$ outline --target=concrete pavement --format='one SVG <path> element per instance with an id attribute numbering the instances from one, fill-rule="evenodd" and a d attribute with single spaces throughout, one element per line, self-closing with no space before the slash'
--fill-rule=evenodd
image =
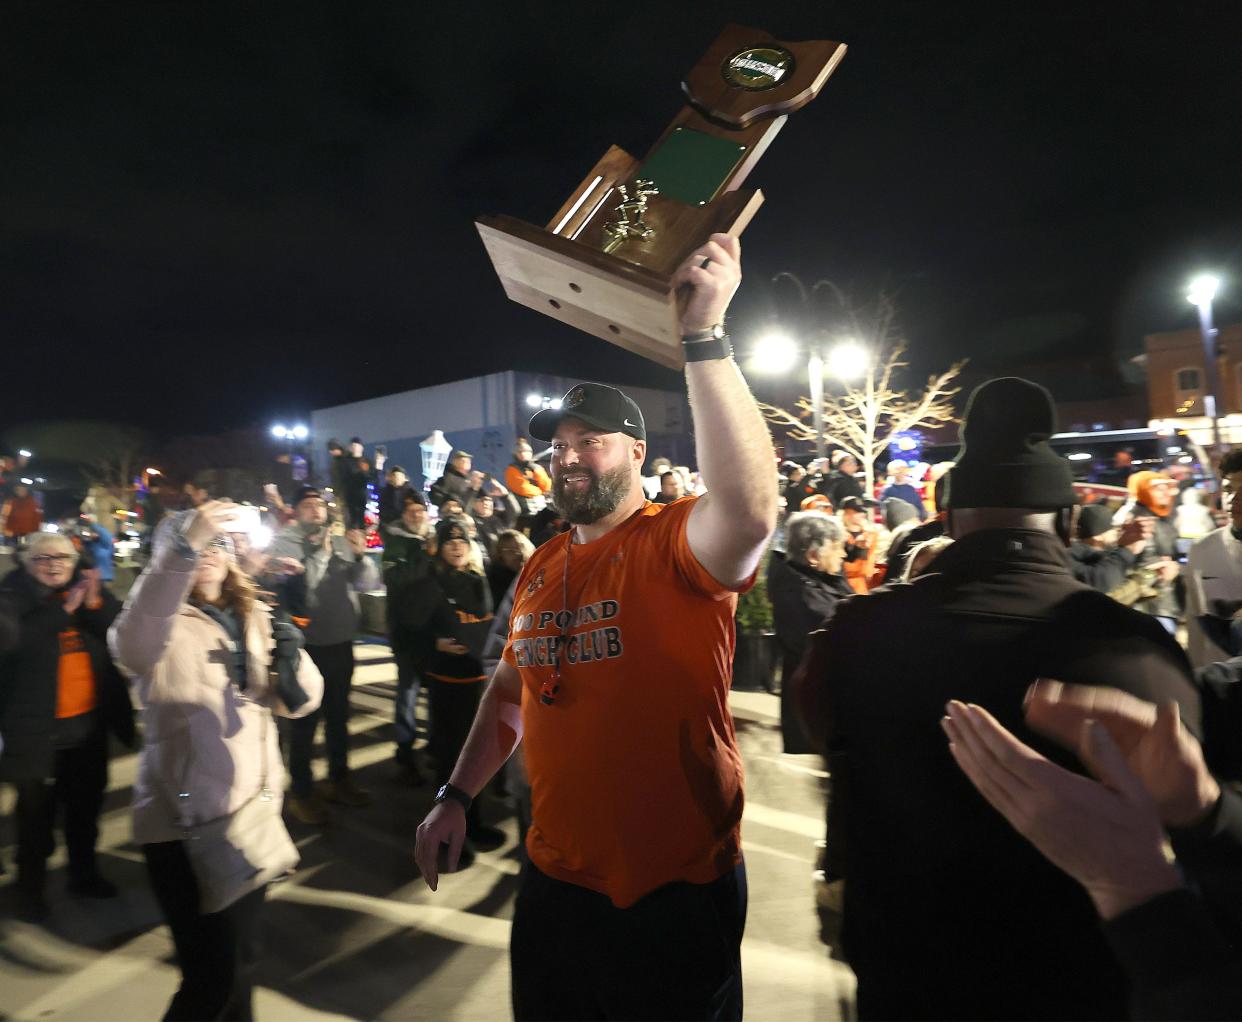
<path id="1" fill-rule="evenodd" d="M 510 841 L 496 852 L 480 854 L 473 869 L 446 878 L 435 895 L 420 882 L 412 855 L 414 830 L 430 804 L 432 785 L 414 788 L 398 780 L 392 757 L 391 715 L 396 673 L 385 645 L 362 644 L 354 682 L 351 763 L 376 802 L 366 809 L 337 811 L 332 826 L 316 829 L 290 824 L 304 860 L 295 878 L 272 889 L 265 919 L 266 955 L 259 976 L 255 1015 L 263 1022 L 328 1019 L 509 1019 L 507 946 L 519 865 L 515 820 L 506 805 L 489 798 L 484 815 L 505 829 Z M 11 919 L 12 873 L 0 879 L 0 1019 L 97 1022 L 160 1018 L 178 982 L 171 942 L 147 885 L 140 853 L 130 842 L 127 807 L 137 759 L 132 753 L 114 759 L 100 842 L 102 870 L 123 888 L 120 898 L 102 903 L 74 899 L 65 894 L 63 851 L 51 861 L 52 920 L 40 928 Z M 747 806 L 743 831 L 750 885 L 750 909 L 743 951 L 748 1018 L 768 1020 L 829 1020 L 852 1017 L 853 975 L 821 944 L 811 885 L 815 840 L 823 835 L 822 773 L 818 759 L 780 754 L 777 698 L 765 693 L 733 693 L 731 701 L 747 769 Z M 3 860 L 12 869 L 11 820 L 0 831 Z M 0 808 L 11 815 L 12 791 L 4 788 Z"/>

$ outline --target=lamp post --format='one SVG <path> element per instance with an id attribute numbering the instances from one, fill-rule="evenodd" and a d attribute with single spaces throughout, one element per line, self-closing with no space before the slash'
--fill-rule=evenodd
<path id="1" fill-rule="evenodd" d="M 819 349 L 812 346 L 807 362 L 808 380 L 815 433 L 816 455 L 817 461 L 826 458 L 826 444 L 824 436 L 823 401 L 823 380 L 824 364 Z"/>
<path id="2" fill-rule="evenodd" d="M 1213 445 L 1218 458 L 1221 452 L 1221 443 L 1217 403 L 1217 365 L 1216 340 L 1217 332 L 1213 325 L 1212 304 L 1220 285 L 1219 277 L 1209 274 L 1202 274 L 1192 279 L 1186 298 L 1197 307 L 1205 360 L 1205 412 L 1211 418 Z"/>
<path id="3" fill-rule="evenodd" d="M 830 375 L 844 382 L 848 382 L 864 374 L 869 364 L 869 356 L 865 349 L 855 341 L 846 339 L 828 350 L 827 361 L 819 344 L 813 342 L 807 346 L 807 374 L 815 435 L 816 459 L 826 458 L 826 442 L 824 438 L 823 387 L 825 368 Z M 799 345 L 785 333 L 774 332 L 759 338 L 752 355 L 751 364 L 758 371 L 774 374 L 786 372 L 798 361 Z"/>

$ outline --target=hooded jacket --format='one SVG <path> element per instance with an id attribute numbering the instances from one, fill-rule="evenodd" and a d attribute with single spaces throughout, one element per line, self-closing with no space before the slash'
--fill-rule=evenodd
<path id="1" fill-rule="evenodd" d="M 234 651 L 224 626 L 186 600 L 193 586 L 197 555 L 167 527 L 157 536 L 155 552 L 109 632 L 109 645 L 118 663 L 131 675 L 143 712 L 144 741 L 132 800 L 134 841 L 138 844 L 182 840 L 184 823 L 201 824 L 236 811 L 259 791 L 264 778 L 275 799 L 283 798 L 285 776 L 272 712 L 289 717 L 306 716 L 321 705 L 323 679 L 306 652 L 299 651 L 296 678 L 307 699 L 296 711 L 288 710 L 277 695 L 271 675 L 273 642 L 270 609 L 256 600 L 244 624 L 247 682 L 243 692 L 229 675 Z"/>
<path id="2" fill-rule="evenodd" d="M 1150 495 L 1140 484 L 1138 500 L 1131 512 L 1135 518 L 1151 518 L 1154 524 L 1153 534 L 1138 558 L 1138 566 L 1147 567 L 1163 559 L 1178 560 L 1178 535 L 1170 514 L 1161 515 L 1149 506 Z M 1178 586 L 1176 582 L 1158 582 L 1156 586 L 1157 595 L 1137 602 L 1134 608 L 1145 613 L 1172 618 L 1180 616 L 1182 603 L 1178 593 Z"/>

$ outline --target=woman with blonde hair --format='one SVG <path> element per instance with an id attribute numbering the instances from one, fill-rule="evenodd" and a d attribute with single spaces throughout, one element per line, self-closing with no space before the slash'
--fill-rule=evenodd
<path id="1" fill-rule="evenodd" d="M 115 658 L 132 676 L 143 710 L 144 738 L 132 808 L 134 840 L 143 851 L 154 892 L 171 929 L 183 980 L 165 1019 L 251 1018 L 252 975 L 258 956 L 259 919 L 267 884 L 297 861 L 279 816 L 285 781 L 272 712 L 296 718 L 314 711 L 322 697 L 322 677 L 302 651 L 300 633 L 289 623 L 273 624 L 269 608 L 255 597 L 255 584 L 238 568 L 228 531 L 237 524 L 235 505 L 211 500 L 195 510 L 165 521 L 157 531 L 152 557 L 108 635 Z M 242 880 L 221 881 L 215 849 L 226 859 L 236 850 L 255 864 Z M 251 847 L 260 839 L 237 833 L 258 809 L 262 815 L 263 848 Z M 268 850 L 275 840 L 289 857 L 274 864 Z M 221 845 L 216 833 L 227 827 L 227 840 Z"/>

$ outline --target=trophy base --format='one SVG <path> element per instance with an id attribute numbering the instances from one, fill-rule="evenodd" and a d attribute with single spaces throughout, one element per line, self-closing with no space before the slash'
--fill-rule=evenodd
<path id="1" fill-rule="evenodd" d="M 509 299 L 675 370 L 683 368 L 676 296 L 667 277 L 643 267 L 616 259 L 507 215 L 483 216 L 475 224 Z"/>
<path id="2" fill-rule="evenodd" d="M 679 322 L 678 296 L 671 285 L 671 272 L 667 274 L 596 249 L 506 215 L 481 216 L 475 224 L 508 298 L 669 368 L 680 371 L 685 365 Z M 756 192 L 731 194 L 718 210 L 686 210 L 697 218 L 723 220 L 716 229 L 739 234 L 763 200 L 762 193 Z"/>

